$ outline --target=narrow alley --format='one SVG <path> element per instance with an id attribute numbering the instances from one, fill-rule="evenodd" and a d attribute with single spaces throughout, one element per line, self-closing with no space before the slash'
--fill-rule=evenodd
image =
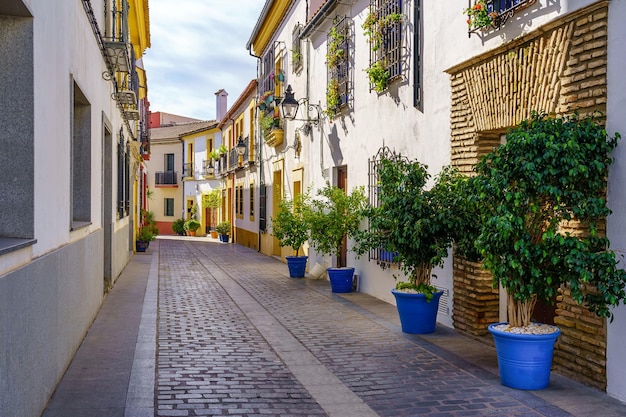
<path id="1" fill-rule="evenodd" d="M 137 417 L 150 416 L 321 416 L 343 417 L 392 416 L 626 416 L 624 405 L 601 392 L 553 373 L 550 388 L 536 392 L 517 391 L 500 385 L 494 349 L 440 325 L 432 335 L 419 336 L 402 333 L 394 306 L 361 293 L 332 294 L 325 279 L 289 279 L 286 264 L 235 244 L 221 244 L 206 238 L 157 239 L 144 254 L 136 254 L 115 285 L 42 417 L 101 416 Z"/>

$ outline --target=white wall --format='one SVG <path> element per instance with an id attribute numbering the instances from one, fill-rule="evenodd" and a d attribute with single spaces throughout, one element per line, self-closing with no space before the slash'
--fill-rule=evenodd
<path id="1" fill-rule="evenodd" d="M 611 135 L 619 131 L 623 136 L 614 153 L 615 161 L 610 169 L 608 201 L 613 213 L 608 219 L 608 236 L 611 242 L 611 246 L 623 257 L 626 253 L 626 189 L 623 185 L 626 181 L 626 121 L 624 117 L 626 106 L 626 83 L 623 74 L 626 63 L 626 29 L 623 24 L 623 18 L 626 14 L 626 0 L 614 0 L 609 3 L 608 57 L 609 57 L 607 73 L 608 87 L 607 114 L 607 131 Z M 613 310 L 615 317 L 614 322 L 608 323 L 607 340 L 607 391 L 610 395 L 626 402 L 626 362 L 623 357 L 626 346 L 626 306 L 622 305 Z M 622 258 L 622 266 L 626 268 L 626 264 Z"/>
<path id="2" fill-rule="evenodd" d="M 102 229 L 103 119 L 108 121 L 112 129 L 113 145 L 113 184 L 106 184 L 105 190 L 115 189 L 117 136 L 121 126 L 121 116 L 111 98 L 112 84 L 101 76 L 106 68 L 82 2 L 66 1 L 31 0 L 27 2 L 33 17 L 34 85 L 34 225 L 36 244 L 21 250 L 0 255 L 0 364 L 3 373 L 0 379 L 0 415 L 19 417 L 38 417 L 99 309 L 104 294 L 104 234 Z M 91 224 L 70 233 L 71 177 L 70 145 L 72 141 L 72 79 L 79 87 L 91 105 Z M 112 268 L 117 271 L 130 257 L 129 218 L 114 223 L 112 240 L 117 243 Z M 95 1 L 95 13 L 100 24 L 103 19 L 101 2 Z M 130 133 L 124 130 L 127 139 Z"/>

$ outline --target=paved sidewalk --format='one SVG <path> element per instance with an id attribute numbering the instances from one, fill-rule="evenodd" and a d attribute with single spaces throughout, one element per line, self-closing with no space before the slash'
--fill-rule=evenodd
<path id="1" fill-rule="evenodd" d="M 626 416 L 626 406 L 602 393 L 553 373 L 550 388 L 530 393 L 506 388 L 499 383 L 494 349 L 439 325 L 434 334 L 422 336 L 402 334 L 395 307 L 364 294 L 332 294 L 326 280 L 289 279 L 286 264 L 235 244 L 222 244 L 206 239 L 157 239 L 146 254 L 136 255 L 118 280 L 42 417 L 248 416 L 328 416 L 333 417 L 402 416 Z"/>

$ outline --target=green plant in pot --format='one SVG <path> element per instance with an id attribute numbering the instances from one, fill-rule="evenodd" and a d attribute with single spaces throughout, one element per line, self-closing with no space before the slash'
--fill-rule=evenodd
<path id="1" fill-rule="evenodd" d="M 272 219 L 272 233 L 278 239 L 280 247 L 290 246 L 295 253 L 295 256 L 286 256 L 290 277 L 295 278 L 304 278 L 308 256 L 299 256 L 301 246 L 309 239 L 309 225 L 307 221 L 307 217 L 309 197 L 308 194 L 298 194 L 293 200 L 289 199 L 282 200 L 279 204 L 279 210 L 277 216 Z"/>
<path id="2" fill-rule="evenodd" d="M 229 234 L 230 236 L 232 226 L 230 222 L 226 221 L 224 221 L 219 223 L 216 227 L 216 231 L 217 231 L 219 235 L 220 241 L 227 243 L 229 240 Z"/>
<path id="3" fill-rule="evenodd" d="M 221 204 L 222 200 L 222 195 L 221 190 L 215 189 L 206 194 L 203 194 L 202 199 L 202 204 L 203 208 L 208 208 L 210 212 L 209 218 L 207 219 L 208 225 L 212 238 L 217 238 L 217 231 L 215 230 L 215 226 L 217 222 L 217 211 Z"/>
<path id="4" fill-rule="evenodd" d="M 184 228 L 188 235 L 191 236 L 195 236 L 197 231 L 201 226 L 201 224 L 197 219 L 193 218 L 191 218 L 184 223 Z"/>
<path id="5" fill-rule="evenodd" d="M 407 333 L 432 333 L 435 329 L 439 299 L 443 293 L 431 284 L 432 272 L 434 267 L 443 265 L 453 244 L 456 233 L 464 228 L 469 219 L 456 215 L 464 212 L 456 195 L 466 178 L 453 169 L 446 168 L 437 176 L 433 188 L 426 189 L 430 177 L 427 166 L 415 160 L 410 160 L 398 154 L 387 153 L 380 161 L 377 171 L 378 177 L 378 206 L 368 209 L 369 228 L 358 233 L 354 250 L 361 255 L 373 249 L 380 249 L 393 253 L 393 261 L 397 262 L 406 279 L 398 282 L 392 292 L 396 300 L 403 331 Z"/>
<path id="6" fill-rule="evenodd" d="M 599 118 L 580 118 L 576 115 L 558 118 L 548 117 L 544 114 L 533 113 L 531 117 L 507 133 L 506 143 L 484 157 L 476 167 L 476 192 L 484 211 L 481 230 L 475 244 L 484 258 L 484 266 L 491 271 L 495 285 L 500 284 L 507 292 L 508 322 L 488 326 L 496 342 L 502 384 L 521 389 L 541 389 L 548 385 L 553 347 L 560 330 L 553 326 L 532 324 L 533 308 L 538 299 L 552 304 L 560 290 L 567 289 L 575 301 L 601 317 L 611 317 L 611 307 L 619 305 L 625 296 L 626 272 L 618 267 L 616 258 L 603 231 L 604 220 L 610 213 L 606 200 L 608 168 L 612 161 L 610 154 L 617 144 L 619 134 L 609 138 Z M 509 370 L 509 362 L 519 362 L 518 355 L 530 356 L 522 350 L 511 352 L 505 350 L 513 338 L 545 340 L 546 354 L 529 365 L 533 368 Z M 540 376 L 530 372 L 543 364 Z"/>
<path id="7" fill-rule="evenodd" d="M 137 252 L 145 252 L 149 245 L 149 243 L 155 239 L 159 232 L 154 216 L 154 213 L 150 211 L 141 209 L 141 225 L 137 233 L 136 240 L 136 248 Z"/>
<path id="8" fill-rule="evenodd" d="M 318 191 L 316 197 L 311 199 L 310 209 L 306 213 L 307 221 L 310 226 L 310 243 L 317 253 L 324 255 L 330 255 L 336 259 L 339 255 L 345 238 L 352 238 L 357 234 L 360 222 L 364 217 L 367 200 L 363 187 L 354 188 L 350 194 L 335 186 L 327 185 Z M 327 268 L 333 292 L 351 292 L 354 268 L 340 268 Z"/>
<path id="9" fill-rule="evenodd" d="M 185 235 L 185 227 L 184 229 L 185 219 L 183 218 L 179 218 L 173 222 L 172 227 L 173 232 L 180 236 Z"/>

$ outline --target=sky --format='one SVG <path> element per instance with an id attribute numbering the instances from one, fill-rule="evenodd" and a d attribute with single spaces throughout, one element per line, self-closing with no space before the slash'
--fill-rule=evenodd
<path id="1" fill-rule="evenodd" d="M 150 109 L 153 113 L 158 111 L 205 120 L 213 120 L 216 116 L 216 97 L 214 93 L 223 88 L 228 92 L 228 109 L 234 103 L 251 80 L 256 78 L 256 60 L 245 48 L 266 0 L 149 0 L 151 46 L 144 54 L 143 61 L 147 76 Z"/>

